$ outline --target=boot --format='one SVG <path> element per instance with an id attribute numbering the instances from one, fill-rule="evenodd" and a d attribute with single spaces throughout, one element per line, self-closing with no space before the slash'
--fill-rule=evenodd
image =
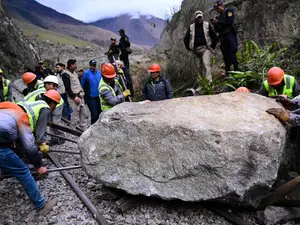
<path id="1" fill-rule="evenodd" d="M 53 197 L 50 197 L 47 202 L 44 206 L 44 207 L 38 210 L 38 214 L 42 216 L 44 216 L 48 214 L 53 208 L 57 203 L 57 198 Z"/>
<path id="2" fill-rule="evenodd" d="M 272 115 L 273 115 L 283 123 L 289 122 L 288 121 L 290 118 L 290 113 L 285 110 L 281 108 L 271 108 L 266 111 L 266 112 Z"/>

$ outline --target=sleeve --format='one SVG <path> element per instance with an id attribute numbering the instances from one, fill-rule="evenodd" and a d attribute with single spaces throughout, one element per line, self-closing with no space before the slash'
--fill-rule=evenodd
<path id="1" fill-rule="evenodd" d="M 211 46 L 210 47 L 214 49 L 215 49 L 216 46 L 218 41 L 218 37 L 212 25 L 210 23 L 209 26 L 209 34 L 211 38 L 212 42 Z"/>
<path id="2" fill-rule="evenodd" d="M 147 83 L 145 83 L 144 86 L 143 91 L 142 89 L 143 100 L 151 100 L 148 98 L 148 94 Z"/>
<path id="3" fill-rule="evenodd" d="M 189 28 L 186 33 L 184 39 L 184 44 L 187 50 L 191 50 L 189 46 L 190 42 L 190 28 Z"/>
<path id="4" fill-rule="evenodd" d="M 259 94 L 263 96 L 268 97 L 269 94 L 267 90 L 265 88 L 263 83 L 259 91 Z"/>
<path id="5" fill-rule="evenodd" d="M 101 91 L 100 94 L 103 99 L 105 99 L 105 100 L 110 106 L 114 106 L 125 101 L 124 98 L 124 96 L 122 94 L 115 96 L 113 94 L 109 89 L 105 89 Z"/>
<path id="6" fill-rule="evenodd" d="M 165 81 L 166 85 L 166 93 L 167 99 L 171 99 L 173 95 L 171 86 L 169 80 L 166 79 L 166 83 Z"/>
<path id="7" fill-rule="evenodd" d="M 226 9 L 224 13 L 225 13 L 225 15 L 224 20 L 219 20 L 219 23 L 230 25 L 233 25 L 234 23 L 235 14 L 233 9 L 231 8 L 227 8 L 229 9 Z"/>
<path id="8" fill-rule="evenodd" d="M 75 98 L 76 95 L 74 94 L 71 88 L 70 79 L 68 74 L 64 73 L 62 76 L 62 79 L 66 90 L 68 94 L 71 98 Z"/>
<path id="9" fill-rule="evenodd" d="M 12 92 L 12 84 L 10 83 L 8 87 L 8 101 L 13 102 L 13 100 L 12 95 L 13 97 Z"/>
<path id="10" fill-rule="evenodd" d="M 20 119 L 18 123 L 19 137 L 23 148 L 28 158 L 32 165 L 34 165 L 35 168 L 40 168 L 42 165 L 42 160 L 37 147 L 35 144 L 35 139 L 30 128 L 30 127 L 27 115 L 23 114 L 25 115 L 21 118 Z"/>
<path id="11" fill-rule="evenodd" d="M 288 122 L 293 126 L 300 126 L 300 115 L 294 114 L 295 113 L 290 113 L 290 118 Z"/>
<path id="12" fill-rule="evenodd" d="M 293 96 L 296 97 L 299 95 L 300 95 L 300 88 L 299 84 L 295 78 L 295 81 L 293 89 Z"/>
<path id="13" fill-rule="evenodd" d="M 36 141 L 39 145 L 40 144 L 44 142 L 45 142 L 45 135 L 47 128 L 48 121 L 50 120 L 50 116 L 51 114 L 49 109 L 48 108 L 44 108 L 40 110 L 40 113 L 39 118 L 36 124 L 35 135 Z"/>

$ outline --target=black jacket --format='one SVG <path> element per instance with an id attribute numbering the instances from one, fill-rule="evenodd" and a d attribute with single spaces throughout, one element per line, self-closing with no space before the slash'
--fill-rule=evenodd
<path id="1" fill-rule="evenodd" d="M 123 54 L 125 52 L 126 54 L 126 48 L 130 47 L 131 44 L 130 43 L 129 39 L 127 35 L 123 34 L 120 39 L 119 44 L 119 48 Z"/>
<path id="2" fill-rule="evenodd" d="M 163 78 L 161 78 L 157 81 L 153 81 L 151 77 L 146 83 L 144 86 L 143 93 L 143 98 L 144 100 L 157 101 L 168 99 L 171 99 L 173 94 L 171 86 L 168 80 Z"/>
<path id="3" fill-rule="evenodd" d="M 206 45 L 206 42 L 203 29 L 203 24 L 195 24 L 195 36 L 194 49 L 198 47 L 202 45 Z M 209 26 L 209 35 L 211 39 L 212 43 L 210 47 L 214 49 L 215 49 L 216 45 L 217 45 L 218 39 L 217 35 L 214 29 L 210 23 Z M 187 50 L 194 50 L 192 49 L 190 49 L 190 27 L 189 27 L 185 35 L 184 39 L 184 43 Z"/>
<path id="4" fill-rule="evenodd" d="M 119 46 L 116 44 L 111 44 L 107 53 L 109 56 L 118 55 L 120 51 L 119 50 Z"/>

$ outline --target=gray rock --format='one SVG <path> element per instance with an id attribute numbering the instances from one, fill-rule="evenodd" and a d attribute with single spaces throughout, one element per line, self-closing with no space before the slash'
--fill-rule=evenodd
<path id="1" fill-rule="evenodd" d="M 277 207 L 275 207 L 271 206 L 271 207 L 266 208 L 263 214 L 265 223 L 267 225 L 274 225 L 283 223 L 291 220 L 298 219 L 300 218 L 300 209 L 298 208 Z"/>
<path id="2" fill-rule="evenodd" d="M 277 119 L 265 112 L 267 108 L 280 107 L 274 100 L 254 94 L 242 94 L 233 92 L 218 95 L 181 98 L 145 104 L 133 103 L 123 103 L 102 114 L 100 120 L 86 131 L 80 138 L 79 147 L 82 153 L 82 162 L 86 173 L 108 186 L 124 190 L 131 194 L 142 194 L 148 196 L 158 196 L 164 199 L 180 199 L 186 201 L 197 201 L 215 199 L 224 199 L 248 205 L 257 206 L 262 198 L 269 191 L 275 180 L 285 152 L 286 134 L 286 129 Z"/>

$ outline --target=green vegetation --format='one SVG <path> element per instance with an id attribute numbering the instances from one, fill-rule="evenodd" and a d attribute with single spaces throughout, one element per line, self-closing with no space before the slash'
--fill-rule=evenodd
<path id="1" fill-rule="evenodd" d="M 199 75 L 199 82 L 201 89 L 202 87 L 203 94 L 214 94 L 224 86 L 229 88 L 229 90 L 234 90 L 242 86 L 246 87 L 255 92 L 259 89 L 266 75 L 268 70 L 275 65 L 280 67 L 285 68 L 281 60 L 283 55 L 287 49 L 276 43 L 260 48 L 255 42 L 250 40 L 245 40 L 243 46 L 239 51 L 237 55 L 238 60 L 241 71 L 231 71 L 229 77 L 225 80 L 221 80 L 221 78 L 216 78 L 210 83 L 203 75 Z"/>
<path id="2" fill-rule="evenodd" d="M 71 37 L 51 31 L 40 28 L 22 21 L 13 19 L 15 20 L 13 20 L 16 24 L 23 32 L 26 37 L 31 38 L 35 38 L 39 41 L 46 41 L 48 40 L 52 43 L 56 45 L 60 44 L 61 45 L 72 45 L 80 47 L 93 46 L 95 46 L 95 44 L 86 41 Z"/>

